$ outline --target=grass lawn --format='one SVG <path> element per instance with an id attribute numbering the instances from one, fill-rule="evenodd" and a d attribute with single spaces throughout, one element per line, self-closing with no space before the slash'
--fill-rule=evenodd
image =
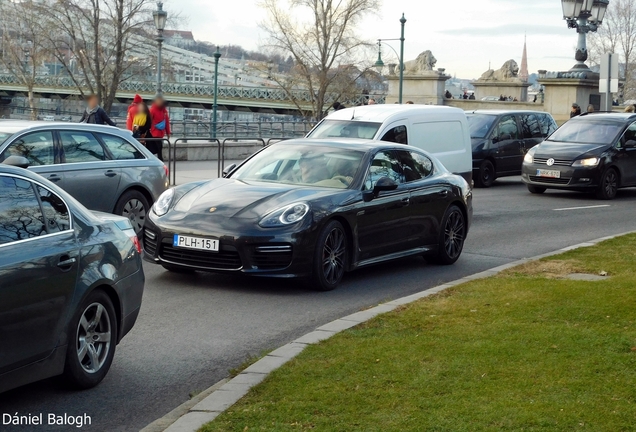
<path id="1" fill-rule="evenodd" d="M 501 431 L 636 431 L 636 235 L 630 235 L 512 269 L 498 276 L 461 285 L 379 317 L 316 345 L 310 346 L 296 358 L 272 374 L 244 398 L 200 431 Z M 607 271 L 609 278 L 596 282 L 581 282 L 561 278 L 566 274 L 577 272 L 597 273 Z"/>

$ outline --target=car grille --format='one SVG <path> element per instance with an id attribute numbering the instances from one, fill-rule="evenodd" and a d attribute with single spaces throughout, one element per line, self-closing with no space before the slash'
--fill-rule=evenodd
<path id="1" fill-rule="evenodd" d="M 529 176 L 530 180 L 533 182 L 548 184 L 566 185 L 570 183 L 571 178 L 550 178 L 535 176 Z"/>
<path id="2" fill-rule="evenodd" d="M 264 245 L 262 246 L 256 246 L 252 248 L 252 264 L 254 268 L 265 270 L 282 269 L 287 267 L 291 264 L 292 258 L 292 245 Z"/>
<path id="3" fill-rule="evenodd" d="M 161 245 L 160 258 L 172 263 L 188 265 L 203 269 L 234 270 L 240 270 L 242 267 L 242 262 L 240 256 L 236 250 L 226 250 L 222 249 L 217 252 L 213 252 L 193 250 L 182 248 L 176 248 L 169 244 L 165 243 Z"/>
<path id="4" fill-rule="evenodd" d="M 573 162 L 572 160 L 560 159 L 554 159 L 554 166 L 571 166 Z M 536 164 L 543 164 L 547 165 L 547 160 L 550 158 L 546 158 L 534 157 L 532 161 Z"/>
<path id="5" fill-rule="evenodd" d="M 145 229 L 143 239 L 143 246 L 145 253 L 151 256 L 155 255 L 157 247 L 157 234 L 152 231 Z"/>

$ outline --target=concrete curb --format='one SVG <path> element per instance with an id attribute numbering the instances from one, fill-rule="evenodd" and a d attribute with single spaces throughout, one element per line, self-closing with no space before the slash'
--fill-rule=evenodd
<path id="1" fill-rule="evenodd" d="M 189 408 L 188 412 L 166 428 L 164 432 L 195 432 L 202 426 L 211 421 L 247 394 L 250 389 L 260 383 L 271 373 L 295 357 L 309 345 L 328 339 L 334 335 L 359 324 L 370 320 L 378 315 L 394 310 L 400 306 L 408 304 L 464 283 L 496 275 L 503 271 L 526 263 L 580 248 L 593 246 L 603 241 L 630 234 L 636 233 L 636 230 L 620 234 L 601 238 L 528 258 L 522 259 L 428 289 L 424 291 L 381 304 L 375 307 L 346 316 L 326 324 L 273 351 L 247 368 L 234 378 L 228 381 L 219 383 L 204 392 L 207 396 L 193 406 Z M 175 412 L 174 411 L 152 424 L 166 424 L 161 421 Z"/>

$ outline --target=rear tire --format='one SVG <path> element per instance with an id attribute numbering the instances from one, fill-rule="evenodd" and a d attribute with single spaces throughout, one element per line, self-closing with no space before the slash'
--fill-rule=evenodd
<path id="1" fill-rule="evenodd" d="M 143 228 L 148 213 L 150 209 L 150 205 L 144 194 L 136 190 L 127 190 L 120 198 L 117 202 L 114 212 L 115 214 L 120 215 L 129 219 L 136 233 L 139 235 Z"/>
<path id="2" fill-rule="evenodd" d="M 184 274 L 191 274 L 195 272 L 195 270 L 193 269 L 176 266 L 171 265 L 167 264 L 161 264 L 164 269 L 170 272 Z"/>
<path id="3" fill-rule="evenodd" d="M 531 194 L 542 194 L 548 189 L 545 187 L 537 186 L 528 184 L 527 186 L 528 190 Z"/>
<path id="4" fill-rule="evenodd" d="M 487 188 L 491 187 L 495 180 L 496 176 L 495 168 L 491 161 L 485 159 L 480 165 L 479 170 L 475 179 L 475 186 L 481 188 Z"/>
<path id="5" fill-rule="evenodd" d="M 602 174 L 599 187 L 596 194 L 597 198 L 603 200 L 611 200 L 616 197 L 619 184 L 619 180 L 618 173 L 615 168 L 609 168 Z"/>
<path id="6" fill-rule="evenodd" d="M 348 249 L 347 236 L 343 226 L 340 222 L 333 220 L 326 225 L 319 235 L 316 244 L 312 276 L 312 284 L 316 290 L 323 291 L 329 291 L 335 289 L 340 283 L 343 277 L 347 267 L 348 257 Z"/>
<path id="7" fill-rule="evenodd" d="M 75 388 L 86 389 L 93 387 L 100 383 L 106 375 L 112 363 L 117 342 L 118 328 L 117 317 L 112 302 L 106 293 L 100 290 L 96 290 L 91 293 L 81 304 L 74 314 L 69 326 L 69 332 L 64 374 L 65 381 Z"/>
<path id="8" fill-rule="evenodd" d="M 439 237 L 438 250 L 437 255 L 432 259 L 435 263 L 443 265 L 452 265 L 458 260 L 462 253 L 465 239 L 467 233 L 465 215 L 457 205 L 451 205 L 447 210 L 442 221 Z"/>

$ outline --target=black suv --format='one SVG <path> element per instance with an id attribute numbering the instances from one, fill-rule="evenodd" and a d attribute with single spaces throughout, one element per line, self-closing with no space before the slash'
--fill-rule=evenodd
<path id="1" fill-rule="evenodd" d="M 547 188 L 564 189 L 586 192 L 595 192 L 599 199 L 611 199 L 615 197 L 618 188 L 636 186 L 636 115 L 632 113 L 599 113 L 590 115 L 586 114 L 573 118 L 563 125 L 543 143 L 529 150 L 524 159 L 522 178 L 531 193 L 543 193 Z"/>
<path id="2" fill-rule="evenodd" d="M 557 124 L 549 113 L 535 111 L 484 110 L 466 112 L 470 128 L 473 153 L 473 178 L 477 187 L 490 187 L 497 177 L 517 175 L 521 174 L 521 168 L 524 156 L 528 150 L 541 142 L 557 129 Z"/>

